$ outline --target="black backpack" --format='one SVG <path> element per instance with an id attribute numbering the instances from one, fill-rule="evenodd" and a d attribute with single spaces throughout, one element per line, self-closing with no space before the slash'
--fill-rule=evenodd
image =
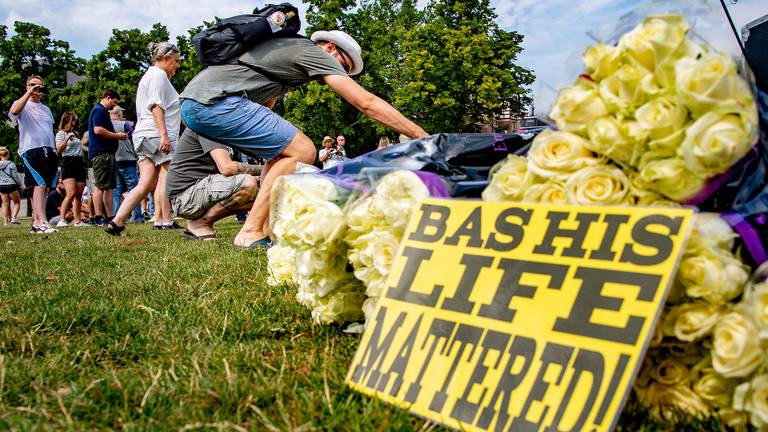
<path id="1" fill-rule="evenodd" d="M 277 5 L 269 4 L 261 9 L 254 10 L 253 14 L 240 15 L 222 20 L 196 34 L 192 39 L 196 52 L 198 60 L 205 66 L 237 63 L 238 58 L 258 43 L 278 37 L 294 36 L 300 30 L 301 24 L 297 8 L 287 3 L 282 3 Z"/>

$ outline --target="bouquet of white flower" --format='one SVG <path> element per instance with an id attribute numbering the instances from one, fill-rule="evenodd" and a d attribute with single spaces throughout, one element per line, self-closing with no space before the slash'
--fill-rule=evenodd
<path id="1" fill-rule="evenodd" d="M 376 172 L 378 179 L 373 179 L 374 186 L 371 191 L 350 205 L 346 211 L 347 230 L 345 240 L 349 247 L 348 256 L 355 275 L 366 287 L 365 293 L 368 298 L 363 306 L 366 320 L 370 318 L 378 300 L 384 290 L 387 277 L 391 269 L 392 263 L 407 224 L 420 199 L 431 196 L 430 189 L 424 182 L 433 183 L 441 181 L 438 176 L 428 173 L 399 170 L 389 172 L 385 174 L 380 171 Z"/>
<path id="2" fill-rule="evenodd" d="M 737 72 L 736 63 L 728 54 L 709 51 L 706 46 L 694 42 L 687 37 L 690 27 L 687 21 L 680 15 L 658 15 L 648 17 L 634 29 L 621 37 L 617 46 L 597 45 L 589 47 L 583 55 L 586 71 L 574 84 L 561 90 L 550 113 L 558 128 L 585 138 L 581 146 L 608 157 L 621 166 L 631 168 L 639 173 L 638 179 L 651 189 L 675 201 L 693 200 L 704 189 L 709 179 L 723 173 L 749 153 L 757 138 L 757 112 L 754 97 L 747 83 Z M 578 166 L 578 159 L 573 159 L 574 166 Z"/>
<path id="3" fill-rule="evenodd" d="M 275 184 L 271 207 L 272 227 L 279 242 L 268 251 L 269 265 L 269 283 L 276 284 L 287 282 L 296 284 L 298 288 L 297 299 L 311 309 L 313 319 L 319 323 L 354 321 L 362 316 L 363 288 L 351 273 L 347 272 L 347 247 L 343 240 L 346 232 L 344 213 L 339 206 L 349 195 L 350 189 L 339 186 L 337 179 L 317 174 L 282 176 Z"/>

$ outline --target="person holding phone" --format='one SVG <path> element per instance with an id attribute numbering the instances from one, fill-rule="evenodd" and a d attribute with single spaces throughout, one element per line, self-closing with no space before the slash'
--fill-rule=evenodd
<path id="1" fill-rule="evenodd" d="M 61 157 L 61 173 L 62 181 L 66 194 L 61 205 L 60 218 L 55 227 L 64 227 L 69 226 L 64 216 L 71 207 L 74 217 L 74 227 L 85 227 L 90 225 L 83 222 L 81 216 L 81 196 L 86 183 L 86 170 L 84 162 L 81 141 L 75 129 L 79 119 L 74 112 L 65 112 L 62 116 L 59 123 L 59 130 L 55 136 L 56 150 Z"/>
<path id="2" fill-rule="evenodd" d="M 19 131 L 19 154 L 24 161 L 25 175 L 24 183 L 27 189 L 32 189 L 32 215 L 33 221 L 30 233 L 39 234 L 49 234 L 58 231 L 49 225 L 45 215 L 46 199 L 50 187 L 55 187 L 57 181 L 58 161 L 53 132 L 54 119 L 50 109 L 40 102 L 45 90 L 43 78 L 37 75 L 30 75 L 26 81 L 26 92 L 12 104 L 9 113 L 9 118 L 18 123 Z"/>

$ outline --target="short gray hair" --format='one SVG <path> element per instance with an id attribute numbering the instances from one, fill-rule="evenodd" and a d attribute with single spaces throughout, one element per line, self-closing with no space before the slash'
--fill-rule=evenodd
<path id="1" fill-rule="evenodd" d="M 161 60 L 166 57 L 175 54 L 179 54 L 180 50 L 173 44 L 167 41 L 162 42 L 153 42 L 149 43 L 148 48 L 150 52 L 151 56 L 151 60 L 154 62 Z"/>

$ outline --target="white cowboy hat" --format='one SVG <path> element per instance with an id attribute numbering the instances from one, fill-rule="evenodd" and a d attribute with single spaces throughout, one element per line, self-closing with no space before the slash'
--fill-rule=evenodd
<path id="1" fill-rule="evenodd" d="M 352 68 L 349 73 L 349 75 L 356 75 L 363 71 L 363 60 L 361 54 L 361 47 L 351 36 L 344 32 L 339 30 L 332 30 L 330 31 L 317 31 L 312 34 L 310 38 L 313 42 L 324 41 L 333 42 L 339 48 L 349 55 L 353 63 Z"/>

